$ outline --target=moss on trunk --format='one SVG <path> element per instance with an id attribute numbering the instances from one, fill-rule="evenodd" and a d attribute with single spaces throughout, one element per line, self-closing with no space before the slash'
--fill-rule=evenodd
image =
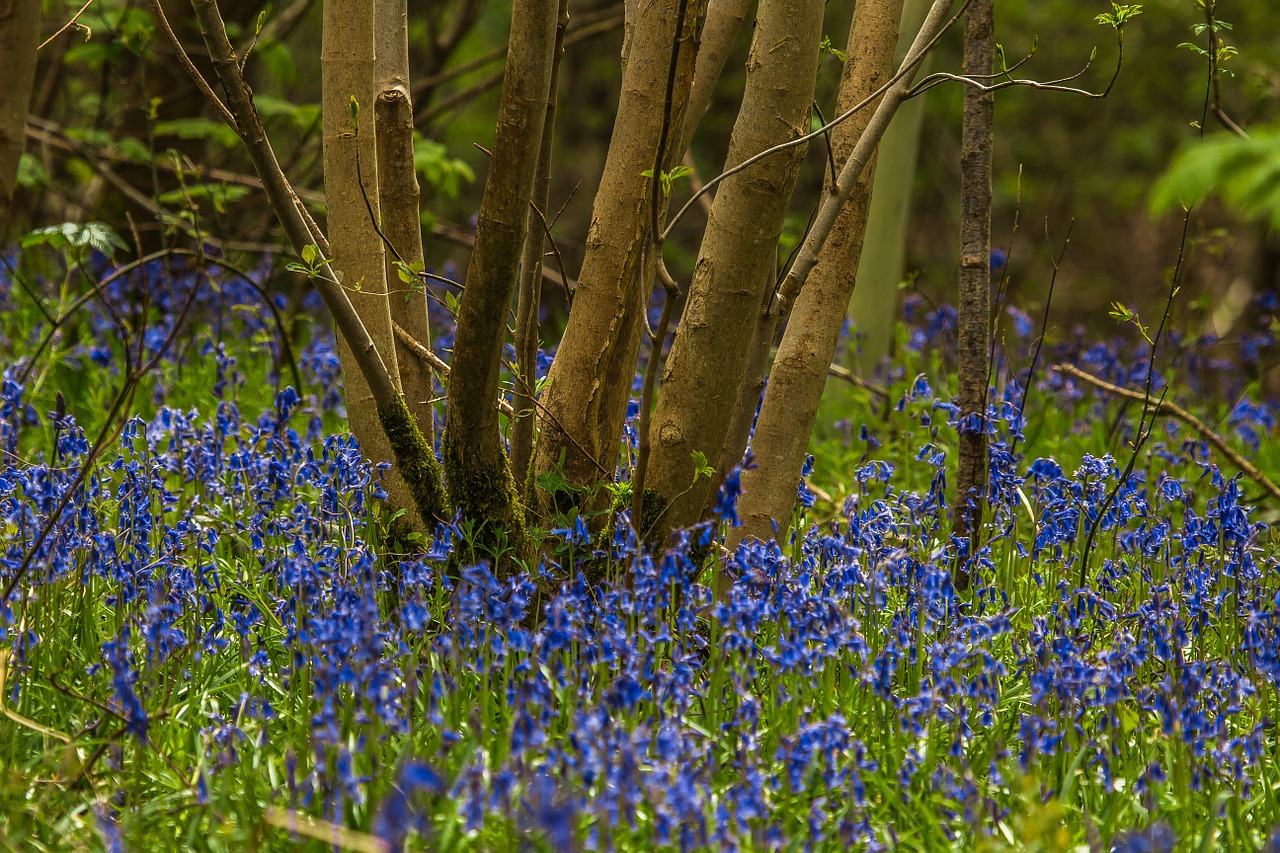
<path id="1" fill-rule="evenodd" d="M 396 396 L 393 402 L 378 409 L 379 418 L 390 443 L 400 475 L 407 486 L 420 516 L 429 530 L 433 530 L 436 524 L 450 519 L 452 513 L 449 499 L 442 482 L 440 466 L 402 396 Z"/>
<path id="2" fill-rule="evenodd" d="M 506 577 L 516 570 L 518 562 L 527 562 L 533 557 L 527 532 L 524 506 L 520 499 L 510 465 L 505 454 L 498 454 L 496 462 L 477 460 L 462 460 L 450 431 L 446 430 L 442 439 L 442 452 L 445 473 L 450 495 L 464 522 L 471 522 L 471 536 L 458 555 L 459 559 L 475 561 L 487 559 L 493 562 L 495 576 Z"/>

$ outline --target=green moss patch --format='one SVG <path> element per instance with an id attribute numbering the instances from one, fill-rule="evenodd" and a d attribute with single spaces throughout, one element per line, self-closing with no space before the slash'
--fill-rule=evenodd
<path id="1" fill-rule="evenodd" d="M 398 471 L 409 489 L 421 518 L 430 531 L 436 524 L 450 519 L 452 514 L 449 497 L 442 480 L 440 466 L 434 454 L 401 396 L 397 396 L 392 403 L 378 409 L 380 421 L 389 439 Z"/>

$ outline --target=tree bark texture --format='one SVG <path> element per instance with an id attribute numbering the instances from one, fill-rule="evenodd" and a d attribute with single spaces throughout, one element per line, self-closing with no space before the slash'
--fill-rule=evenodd
<path id="1" fill-rule="evenodd" d="M 529 217 L 529 208 L 542 147 L 529 141 L 541 140 L 551 78 L 558 17 L 558 0 L 516 0 L 512 13 L 512 25 L 492 157 L 478 216 L 477 233 L 459 311 L 443 444 L 446 477 L 453 500 L 465 518 L 507 528 L 514 539 L 523 539 L 523 511 L 502 442 L 497 399 L 508 314 L 514 293 Z"/>
<path id="2" fill-rule="evenodd" d="M 379 191 L 375 111 L 375 0 L 324 0 L 321 57 L 323 166 L 328 236 L 334 266 L 343 287 L 399 391 L 401 387 L 388 298 L 384 246 L 376 228 L 379 211 Z M 375 463 L 395 462 L 390 441 L 382 428 L 373 394 L 348 342 L 339 335 L 339 353 L 348 420 L 366 458 Z M 411 496 L 394 465 L 385 483 L 392 508 L 411 508 Z M 360 110 L 354 124 L 350 104 L 353 97 Z"/>
<path id="3" fill-rule="evenodd" d="M 420 195 L 414 162 L 413 125 L 407 33 L 407 0 L 376 0 L 376 42 L 375 75 L 378 92 L 374 109 L 376 140 L 379 209 L 384 235 L 406 265 L 416 270 L 423 270 L 424 260 L 419 204 Z M 403 281 L 394 253 L 385 252 L 387 285 L 390 319 L 427 347 L 430 343 L 426 296 L 419 280 Z M 429 446 L 434 444 L 434 383 L 430 366 L 397 339 L 395 347 L 398 372 L 405 400 Z"/>
<path id="4" fill-rule="evenodd" d="M 650 241 L 650 179 L 642 174 L 653 169 L 663 128 L 669 61 L 676 33 L 684 33 L 668 120 L 668 143 L 660 158 L 666 172 L 679 162 L 682 152 L 677 150 L 697 55 L 697 23 L 704 18 L 705 4 L 688 1 L 684 21 L 677 21 L 678 0 L 656 0 L 637 4 L 629 38 L 618 111 L 602 177 L 596 194 L 585 254 L 566 330 L 557 351 L 540 411 L 535 470 L 539 474 L 561 469 L 568 484 L 588 490 L 616 472 L 622 428 L 636 367 L 647 304 L 654 282 L 653 260 L 644 261 L 644 248 Z"/>
<path id="5" fill-rule="evenodd" d="M 836 219 L 814 268 L 796 298 L 771 371 L 753 442 L 756 467 L 742 473 L 743 494 L 738 508 L 743 524 L 730 541 L 745 537 L 772 538 L 775 520 L 784 531 L 796 500 L 798 479 L 843 323 L 844 310 L 853 289 L 867 223 L 875 165 L 873 154 Z M 889 80 L 893 72 L 893 59 L 902 9 L 902 0 L 858 0 L 849 34 L 847 56 L 836 106 L 841 114 L 869 97 Z M 846 163 L 871 121 L 874 112 L 869 106 L 832 130 L 832 152 L 838 166 Z"/>
<path id="6" fill-rule="evenodd" d="M 713 480 L 695 476 L 694 453 L 699 452 L 714 464 L 720 456 L 747 360 L 754 323 L 776 261 L 776 244 L 806 146 L 795 146 L 772 155 L 724 181 L 716 195 L 689 288 L 688 302 L 665 367 L 661 392 L 651 429 L 653 452 L 647 479 L 664 510 L 654 533 L 663 541 L 666 531 L 698 521 Z M 807 133 L 821 38 L 823 4 L 817 0 L 761 0 L 748 62 L 744 99 L 731 137 L 726 169 L 762 151 Z"/>
<path id="7" fill-rule="evenodd" d="M 979 532 L 985 499 L 987 468 L 986 406 L 988 393 L 991 328 L 990 303 L 990 215 L 992 196 L 992 142 L 994 107 L 994 94 L 969 86 L 965 87 L 961 148 L 962 195 L 959 320 L 958 325 L 958 422 L 959 444 L 953 522 L 955 535 L 973 540 Z M 994 52 L 994 21 L 992 0 L 974 0 L 966 11 L 963 74 L 983 81 L 992 72 Z M 967 588 L 968 578 L 962 566 L 957 572 L 955 582 L 959 589 Z"/>
<path id="8" fill-rule="evenodd" d="M 514 406 L 516 414 L 511 427 L 511 460 L 516 481 L 524 493 L 531 464 L 536 432 L 535 395 L 537 356 L 539 345 L 539 311 L 543 274 L 543 261 L 546 238 L 543 220 L 548 210 L 560 63 L 563 55 L 563 44 L 569 21 L 568 0 L 560 0 L 552 65 L 538 164 L 521 264 L 519 294 L 517 300 L 515 339 L 517 374 L 515 381 Z"/>
<path id="9" fill-rule="evenodd" d="M 742 24 L 745 20 L 750 6 L 750 0 L 710 0 L 707 5 L 706 20 L 702 27 L 693 80 L 678 149 L 682 156 L 688 149 L 698 126 L 709 107 L 717 84 Z"/>
<path id="10" fill-rule="evenodd" d="M 770 352 L 775 335 L 778 319 L 775 313 L 769 310 L 775 295 L 776 270 L 768 270 L 764 284 L 764 296 L 754 321 L 743 379 L 739 384 L 729 427 L 716 464 L 717 474 L 709 491 L 709 495 L 715 495 L 727 475 L 743 460 L 765 387 Z"/>
<path id="11" fill-rule="evenodd" d="M 240 63 L 229 40 L 216 0 L 192 0 L 191 4 L 214 69 L 227 99 L 224 107 L 211 90 L 206 93 L 242 139 L 272 209 L 276 214 L 295 253 L 301 257 L 307 245 L 318 245 L 316 285 L 371 392 L 383 430 L 389 439 L 403 478 L 408 485 L 419 514 L 425 525 L 449 519 L 451 510 L 441 482 L 439 466 L 407 408 L 396 381 L 328 259 L 329 242 L 309 216 L 281 168 L 253 102 L 253 93 L 240 71 Z M 205 83 L 193 67 L 188 68 L 197 85 Z M 151 0 L 153 11 L 161 15 L 157 0 Z M 175 51 L 184 52 L 174 37 Z"/>
<path id="12" fill-rule="evenodd" d="M 37 49 L 41 28 L 41 0 L 0 0 L 0 65 L 4 70 L 4 85 L 0 87 L 0 247 L 6 243 L 16 187 L 16 179 L 25 140 L 26 117 L 34 81 Z"/>
<path id="13" fill-rule="evenodd" d="M 889 353 L 894 340 L 899 300 L 898 284 L 903 280 L 906 240 L 926 99 L 921 97 L 905 102 L 886 131 L 880 147 L 863 252 L 857 268 L 857 285 L 850 299 L 848 314 L 860 344 L 858 353 L 850 352 L 846 363 L 868 377 Z M 902 31 L 895 63 L 901 62 L 928 9 L 928 0 L 908 0 L 903 4 Z M 853 387 L 842 381 L 835 384 L 837 400 L 848 400 Z M 927 76 L 933 57 L 926 57 L 917 73 L 919 77 Z"/>

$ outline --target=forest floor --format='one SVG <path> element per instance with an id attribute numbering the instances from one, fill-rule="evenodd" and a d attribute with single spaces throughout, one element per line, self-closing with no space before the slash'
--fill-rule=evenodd
<path id="1" fill-rule="evenodd" d="M 326 329 L 301 327 L 287 350 L 258 284 L 263 271 L 196 273 L 155 264 L 115 276 L 100 258 L 86 268 L 121 315 L 92 300 L 51 325 L 71 303 L 70 272 L 21 287 L 2 272 L 0 467 L 0 576 L 14 589 L 0 613 L 0 850 L 401 850 L 1280 850 L 1280 740 L 1274 732 L 1280 674 L 1280 555 L 1267 493 L 1183 422 L 1162 416 L 1139 423 L 1142 408 L 1052 368 L 1065 362 L 1115 385 L 1142 393 L 1151 361 L 1147 343 L 1123 328 L 1112 341 L 1037 344 L 1017 311 L 1004 314 L 993 372 L 990 506 L 966 591 L 951 583 L 961 548 L 948 534 L 954 313 L 910 303 L 894 363 L 875 391 L 835 387 L 794 516 L 776 544 L 752 544 L 721 558 L 738 579 L 720 603 L 706 586 L 718 558 L 700 559 L 733 522 L 733 504 L 659 559 L 639 552 L 625 522 L 605 541 L 572 518 L 544 522 L 545 565 L 501 583 L 483 566 L 443 572 L 465 530 L 453 525 L 420 551 L 390 542 L 377 477 L 342 430 L 336 354 Z M 1157 352 L 1152 395 L 1185 406 L 1266 475 L 1280 476 L 1274 401 L 1261 400 L 1245 363 L 1217 360 L 1213 343 L 1179 337 Z M 526 619 L 538 572 L 569 577 L 535 628 Z M 603 557 L 631 582 L 590 587 L 574 571 L 579 561 Z M 201 290 L 184 324 L 177 321 L 192 287 Z M 133 383 L 133 367 L 156 356 L 156 367 Z M 1026 401 L 1020 385 L 1039 352 Z"/>

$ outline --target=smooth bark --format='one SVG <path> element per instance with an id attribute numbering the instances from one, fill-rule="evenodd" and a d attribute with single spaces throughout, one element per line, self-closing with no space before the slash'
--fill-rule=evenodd
<path id="1" fill-rule="evenodd" d="M 529 207 L 540 156 L 540 146 L 528 142 L 542 139 L 552 68 L 558 13 L 557 0 L 516 0 L 512 14 L 512 25 L 492 157 L 478 216 L 477 234 L 459 310 L 443 446 L 446 477 L 452 498 L 464 517 L 489 526 L 488 535 L 494 535 L 500 526 L 522 547 L 523 511 L 502 443 L 498 408 L 493 404 L 498 392 L 508 313 L 513 298 L 529 216 Z"/>
<path id="2" fill-rule="evenodd" d="M 375 105 L 375 120 L 379 208 L 383 233 L 394 252 L 385 252 L 390 319 L 426 347 L 430 345 L 426 295 L 419 279 L 408 275 L 402 264 L 415 271 L 425 268 L 419 207 L 420 195 L 414 162 L 413 129 L 413 109 L 410 94 L 407 0 L 376 0 L 375 32 L 376 36 L 375 76 L 378 92 Z M 428 444 L 434 444 L 434 382 L 430 366 L 396 338 L 396 363 L 405 400 Z"/>
<path id="3" fill-rule="evenodd" d="M 867 223 L 875 165 L 870 157 L 846 204 L 842 208 L 819 254 L 818 262 L 796 298 L 770 374 L 753 441 L 755 467 L 742 473 L 743 492 L 738 509 L 744 525 L 731 536 L 731 544 L 745 537 L 773 538 L 775 521 L 784 531 L 796 500 L 798 480 L 843 322 L 844 310 L 853 289 Z M 848 39 L 848 52 L 838 98 L 838 111 L 842 113 L 868 98 L 888 81 L 893 72 L 893 57 L 902 9 L 902 0 L 858 0 Z M 837 164 L 845 165 L 874 116 L 867 108 L 832 130 L 832 153 Z"/>
<path id="4" fill-rule="evenodd" d="M 859 352 L 849 354 L 846 364 L 858 367 L 864 376 L 869 376 L 889 353 L 894 340 L 899 300 L 898 284 L 903 280 L 906 241 L 926 100 L 921 97 L 907 101 L 900 109 L 887 130 L 880 146 L 863 251 L 857 267 L 857 285 L 850 299 L 848 314 L 859 343 Z M 895 61 L 900 64 L 929 7 L 928 0 L 907 0 L 903 5 L 902 32 Z M 929 73 L 933 57 L 926 57 L 916 75 L 922 77 Z M 838 398 L 848 399 L 848 383 L 837 383 Z"/>
<path id="5" fill-rule="evenodd" d="M 323 162 L 327 228 L 334 269 L 399 392 L 401 387 L 388 299 L 384 245 L 376 227 L 379 216 L 379 192 L 375 111 L 375 0 L 325 0 L 323 7 L 321 62 Z M 349 426 L 367 459 L 375 463 L 395 461 L 390 441 L 382 428 L 373 393 L 346 340 L 339 335 L 339 354 Z M 392 508 L 411 507 L 411 497 L 394 466 L 385 483 Z M 360 114 L 353 119 L 351 106 L 353 98 Z"/>
<path id="6" fill-rule="evenodd" d="M 543 261 L 546 236 L 544 222 L 548 210 L 560 63 L 563 55 L 563 44 L 569 21 L 568 0 L 560 0 L 557 19 L 556 38 L 537 169 L 522 258 L 515 330 L 516 370 L 514 401 L 516 414 L 511 427 L 511 460 L 516 482 L 524 489 L 532 462 L 536 430 L 535 399 L 537 356 L 539 346 L 539 312 L 543 273 Z"/>
<path id="7" fill-rule="evenodd" d="M 651 240 L 650 178 L 645 176 L 659 157 L 667 172 L 680 161 L 678 130 L 683 124 L 697 53 L 697 23 L 704 17 L 705 5 L 688 1 L 683 22 L 677 20 L 678 0 L 637 3 L 629 32 L 619 105 L 603 174 L 596 193 L 584 259 L 567 327 L 558 348 L 539 413 L 539 436 L 534 465 L 538 475 L 560 469 L 567 482 L 588 492 L 616 472 L 622 427 L 635 373 L 646 309 L 654 280 L 653 260 L 644 258 L 644 248 Z M 664 117 L 669 63 L 675 34 L 684 33 L 668 117 Z M 658 152 L 664 122 L 668 130 L 667 150 Z"/>
<path id="8" fill-rule="evenodd" d="M 422 522 L 432 524 L 450 518 L 451 510 L 441 483 L 439 466 L 408 411 L 394 377 L 328 261 L 329 242 L 311 219 L 281 168 L 253 103 L 253 93 L 241 73 L 239 60 L 229 40 L 216 0 L 192 0 L 192 7 L 214 69 L 227 99 L 223 102 L 185 56 L 185 52 L 167 24 L 158 0 L 152 0 L 151 7 L 176 52 L 184 58 L 183 65 L 221 117 L 228 121 L 242 139 L 272 209 L 279 220 L 296 255 L 301 257 L 309 246 L 316 247 L 314 284 L 332 315 L 341 337 L 345 339 L 374 399 L 384 432 L 395 437 L 391 442 L 402 477 L 407 483 Z"/>
<path id="9" fill-rule="evenodd" d="M 959 443 L 953 521 L 954 535 L 969 539 L 971 554 L 981 525 L 986 489 L 987 461 L 986 409 L 988 392 L 991 339 L 990 293 L 990 222 L 992 182 L 994 95 L 977 87 L 965 87 L 961 147 L 961 249 L 959 282 L 958 357 L 958 423 Z M 973 0 L 966 13 L 965 30 L 964 75 L 981 80 L 991 73 L 994 56 L 994 21 L 992 0 Z M 961 590 L 968 586 L 968 573 L 960 564 L 955 575 L 955 585 Z"/>
<path id="10" fill-rule="evenodd" d="M 748 358 L 753 327 L 776 261 L 776 245 L 806 147 L 800 144 L 776 153 L 719 184 L 689 289 L 688 302 L 668 360 L 650 436 L 653 454 L 646 480 L 662 505 L 662 514 L 652 533 L 657 541 L 665 541 L 665 531 L 698 521 L 713 479 L 695 474 L 694 456 L 700 454 L 714 465 L 719 458 Z M 731 138 L 726 170 L 775 145 L 795 139 L 807 133 L 821 38 L 823 4 L 814 0 L 762 0 L 758 11 L 742 105 Z"/>
<path id="11" fill-rule="evenodd" d="M 41 0 L 0 0 L 0 60 L 5 71 L 5 84 L 0 89 L 0 248 L 5 244 L 12 211 L 18 169 L 25 142 L 25 125 L 35 74 L 37 49 L 41 28 Z"/>

